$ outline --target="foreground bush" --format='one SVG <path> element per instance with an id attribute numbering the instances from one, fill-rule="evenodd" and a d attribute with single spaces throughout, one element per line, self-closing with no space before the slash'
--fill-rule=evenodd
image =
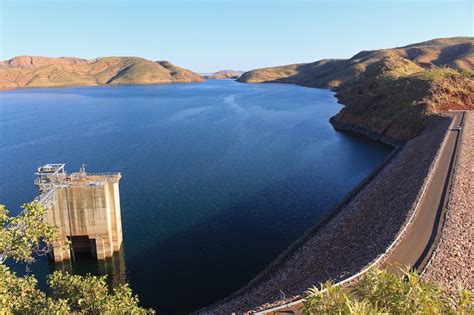
<path id="1" fill-rule="evenodd" d="M 306 292 L 303 310 L 305 314 L 432 314 L 474 314 L 473 295 L 471 291 L 459 288 L 457 294 L 449 294 L 433 283 L 422 279 L 414 272 L 404 272 L 402 276 L 375 268 L 365 274 L 357 284 L 350 288 L 342 288 L 328 281 L 319 288 L 313 287 Z"/>
<path id="2" fill-rule="evenodd" d="M 49 297 L 43 292 L 36 288 L 37 281 L 33 275 L 28 275 L 24 277 L 19 277 L 4 264 L 9 259 L 18 262 L 30 263 L 34 262 L 34 256 L 47 253 L 51 244 L 57 237 L 57 228 L 45 221 L 45 210 L 39 205 L 33 202 L 23 205 L 23 211 L 18 217 L 10 217 L 4 206 L 0 205 L 0 314 L 66 314 L 70 313 L 89 314 L 145 314 L 154 312 L 139 307 L 137 297 L 126 284 L 117 287 L 110 291 L 107 285 L 105 277 L 71 275 L 64 272 L 55 272 L 48 277 L 48 283 L 53 293 Z"/>

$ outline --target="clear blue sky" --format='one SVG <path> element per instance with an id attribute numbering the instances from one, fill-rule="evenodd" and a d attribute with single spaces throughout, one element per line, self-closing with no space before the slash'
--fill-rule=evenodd
<path id="1" fill-rule="evenodd" d="M 0 0 L 0 59 L 4 60 L 19 55 L 68 56 L 91 58 L 101 56 L 118 55 L 139 56 L 154 60 L 166 60 L 199 72 L 208 72 L 223 69 L 238 69 L 247 70 L 260 67 L 318 60 L 324 58 L 347 58 L 362 50 L 395 47 L 439 37 L 473 36 L 473 0 L 373 0 L 369 1 L 345 0 L 320 1 L 316 0 L 210 0 L 206 1 L 196 0 L 155 1 L 147 0 L 126 1 L 98 0 Z"/>

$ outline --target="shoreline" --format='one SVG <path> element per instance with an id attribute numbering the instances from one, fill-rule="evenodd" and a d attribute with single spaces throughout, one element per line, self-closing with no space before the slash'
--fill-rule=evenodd
<path id="1" fill-rule="evenodd" d="M 131 85 L 144 86 L 156 85 L 177 84 L 202 83 L 206 80 L 201 81 L 176 81 L 172 82 L 152 83 L 131 83 L 109 84 L 90 84 L 74 85 L 76 84 L 70 85 L 64 85 L 42 86 L 26 86 L 4 87 L 0 87 L 0 92 L 4 91 L 19 90 L 32 89 L 36 89 L 65 88 L 78 88 L 85 87 L 83 88 L 92 87 L 102 87 L 109 86 L 107 87 L 124 86 L 133 86 Z"/>
<path id="2" fill-rule="evenodd" d="M 402 146 L 406 141 L 399 140 L 379 134 L 369 129 L 364 128 L 360 127 L 356 127 L 352 125 L 335 120 L 337 119 L 332 119 L 337 116 L 332 116 L 329 121 L 335 130 L 343 132 L 351 133 L 365 136 L 373 140 L 382 142 L 383 143 L 395 147 Z"/>
<path id="3" fill-rule="evenodd" d="M 336 114 L 329 118 L 329 122 L 334 129 L 338 131 L 350 133 L 365 136 L 373 140 L 382 142 L 393 147 L 403 146 L 407 141 L 411 140 L 393 138 L 386 135 L 384 132 L 380 133 L 372 130 L 368 128 L 360 127 L 347 123 L 341 121 L 337 119 L 337 116 L 347 105 L 341 102 L 340 97 L 338 94 L 340 92 L 337 87 L 321 86 L 317 85 L 303 84 L 297 82 L 273 81 L 251 82 L 244 81 L 240 81 L 237 79 L 233 81 L 244 84 L 273 84 L 294 85 L 307 88 L 326 90 L 333 92 L 338 104 L 342 106 L 341 110 Z M 431 116 L 442 116 L 442 114 L 435 114 Z"/>

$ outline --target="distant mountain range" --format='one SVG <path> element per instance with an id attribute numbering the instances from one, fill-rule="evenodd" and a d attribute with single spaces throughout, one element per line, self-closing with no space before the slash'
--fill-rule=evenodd
<path id="1" fill-rule="evenodd" d="M 202 77 L 205 79 L 238 79 L 243 73 L 243 71 L 229 70 L 224 70 L 216 72 L 209 74 L 202 74 Z"/>
<path id="2" fill-rule="evenodd" d="M 203 81 L 201 76 L 191 71 L 174 65 L 167 61 L 152 61 L 136 57 L 104 57 L 90 60 L 70 57 L 54 58 L 31 56 L 19 56 L 6 61 L 0 62 L 0 88 L 66 86 L 120 84 L 151 84 L 185 82 L 198 82 Z"/>
<path id="3" fill-rule="evenodd" d="M 426 124 L 428 116 L 450 109 L 474 109 L 474 37 L 457 37 L 431 40 L 398 48 L 367 51 L 363 51 L 348 59 L 326 59 L 311 63 L 297 64 L 252 70 L 243 74 L 237 81 L 252 83 L 270 82 L 295 84 L 312 87 L 329 88 L 336 91 L 339 101 L 346 105 L 342 111 L 331 119 L 331 123 L 338 129 L 357 131 L 388 142 L 395 142 L 409 139 L 419 134 Z"/>

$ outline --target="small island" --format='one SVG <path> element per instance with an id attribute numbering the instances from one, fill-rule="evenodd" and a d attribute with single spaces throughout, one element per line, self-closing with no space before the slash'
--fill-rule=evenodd
<path id="1" fill-rule="evenodd" d="M 205 79 L 237 79 L 244 73 L 243 71 L 229 70 L 224 70 L 220 71 L 208 74 L 202 74 L 202 77 Z"/>

